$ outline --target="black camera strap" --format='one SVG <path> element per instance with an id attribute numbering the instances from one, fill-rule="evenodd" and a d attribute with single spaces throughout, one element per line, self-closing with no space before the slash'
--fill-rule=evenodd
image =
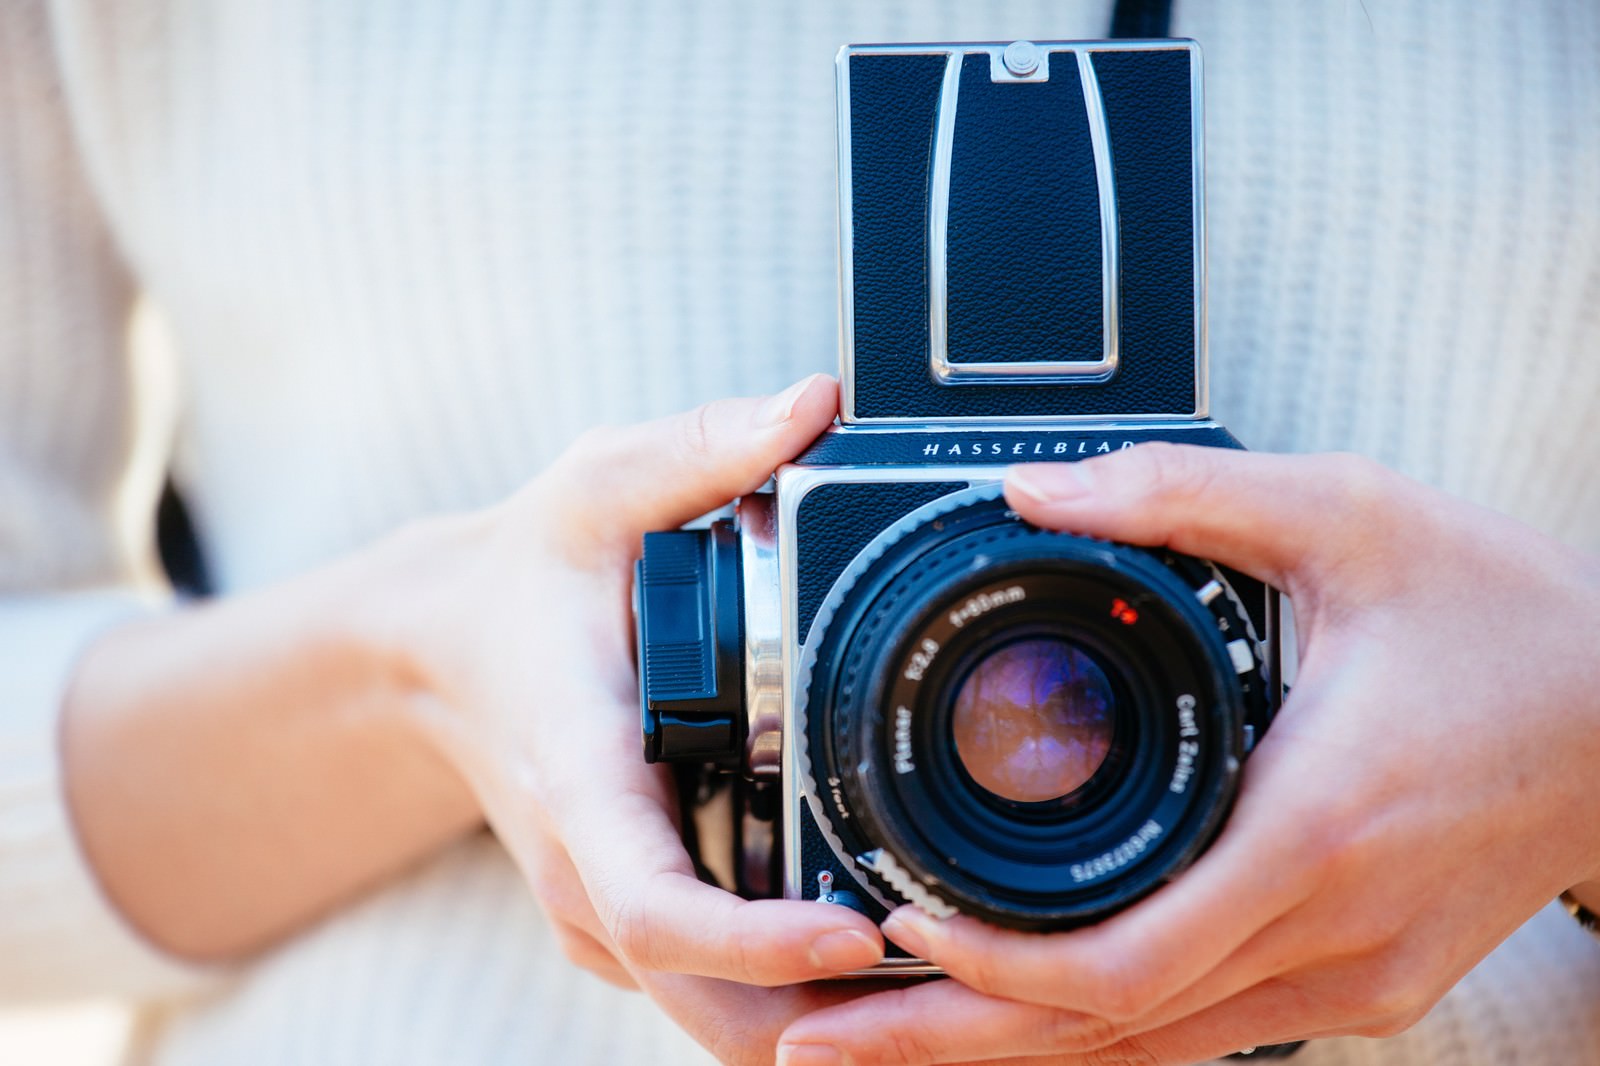
<path id="1" fill-rule="evenodd" d="M 1113 38 L 1159 38 L 1169 36 L 1172 4 L 1171 0 L 1116 0 L 1113 11 L 1109 36 Z"/>

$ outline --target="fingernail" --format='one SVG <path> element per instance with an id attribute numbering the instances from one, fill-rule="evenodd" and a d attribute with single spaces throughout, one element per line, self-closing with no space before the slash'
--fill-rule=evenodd
<path id="1" fill-rule="evenodd" d="M 833 1046 L 822 1044 L 785 1044 L 779 1046 L 777 1054 L 777 1066 L 849 1066 L 849 1059 Z"/>
<path id="2" fill-rule="evenodd" d="M 878 944 L 864 933 L 854 930 L 838 930 L 821 935 L 810 944 L 809 960 L 817 969 L 830 973 L 837 973 L 867 967 L 881 961 L 882 951 Z"/>
<path id="3" fill-rule="evenodd" d="M 925 959 L 929 959 L 929 930 L 923 925 L 934 921 L 912 907 L 902 907 L 891 914 L 881 926 L 884 934 L 911 955 Z"/>
<path id="4" fill-rule="evenodd" d="M 819 375 L 813 374 L 766 400 L 761 407 L 759 417 L 763 425 L 778 426 L 789 421 L 799 400 L 808 390 Z"/>
<path id="5" fill-rule="evenodd" d="M 1073 462 L 1013 466 L 1007 473 L 1007 483 L 1009 487 L 1038 503 L 1047 504 L 1071 502 L 1091 495 L 1094 490 L 1093 477 L 1083 463 Z"/>

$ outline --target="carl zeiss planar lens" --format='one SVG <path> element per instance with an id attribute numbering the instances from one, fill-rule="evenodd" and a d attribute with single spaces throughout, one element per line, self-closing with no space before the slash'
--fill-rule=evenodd
<path id="1" fill-rule="evenodd" d="M 1187 557 L 1036 529 L 1019 520 L 991 490 L 968 489 L 916 510 L 861 553 L 829 593 L 807 643 L 800 725 L 814 810 L 837 853 L 873 885 L 885 902 L 932 899 L 999 924 L 1028 929 L 1063 928 L 1096 920 L 1142 897 L 1189 865 L 1217 833 L 1236 789 L 1245 723 L 1265 696 L 1260 674 L 1242 668 L 1222 633 L 1245 633 L 1249 624 L 1228 596 L 1201 595 L 1218 571 Z"/>
<path id="2" fill-rule="evenodd" d="M 979 786 L 1001 798 L 1022 803 L 1042 802 L 1066 796 L 1088 782 L 1103 764 L 1112 744 L 1114 695 L 1104 673 L 1091 657 L 1064 640 L 1033 638 L 1006 644 L 984 656 L 962 681 L 956 695 L 952 719 L 955 747 L 964 769 Z"/>

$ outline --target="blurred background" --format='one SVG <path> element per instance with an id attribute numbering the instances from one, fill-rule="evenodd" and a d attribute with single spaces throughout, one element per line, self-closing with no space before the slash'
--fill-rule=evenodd
<path id="1" fill-rule="evenodd" d="M 113 1066 L 118 1060 L 129 1031 L 130 1018 L 126 1008 L 110 1000 L 88 1002 L 67 1007 L 43 1008 L 0 1012 L 0 1062 L 8 1066 Z"/>

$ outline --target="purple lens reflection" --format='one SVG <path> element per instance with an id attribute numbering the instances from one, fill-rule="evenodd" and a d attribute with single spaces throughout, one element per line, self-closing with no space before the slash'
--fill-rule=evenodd
<path id="1" fill-rule="evenodd" d="M 1002 798 L 1020 802 L 1040 802 L 1064 796 L 1087 783 L 1104 761 L 1113 741 L 1112 692 L 1103 670 L 1089 657 L 1065 641 L 1053 639 L 1030 639 L 1007 645 L 984 658 L 964 680 L 957 695 L 953 716 L 955 747 L 966 770 L 980 786 Z"/>

